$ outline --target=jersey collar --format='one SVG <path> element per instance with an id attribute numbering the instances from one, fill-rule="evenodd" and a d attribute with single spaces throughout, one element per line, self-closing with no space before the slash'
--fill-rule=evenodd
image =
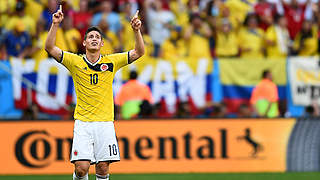
<path id="1" fill-rule="evenodd" d="M 100 53 L 99 59 L 94 63 L 92 63 L 87 59 L 86 54 L 84 57 L 85 61 L 91 65 L 94 66 L 100 62 L 101 58 L 101 54 Z"/>

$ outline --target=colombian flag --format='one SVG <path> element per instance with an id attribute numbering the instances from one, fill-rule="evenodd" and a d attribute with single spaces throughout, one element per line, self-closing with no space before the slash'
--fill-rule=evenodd
<path id="1" fill-rule="evenodd" d="M 270 70 L 273 77 L 273 81 L 277 84 L 279 96 L 280 100 L 286 100 L 286 85 L 287 81 L 286 72 L 286 60 L 256 60 L 234 59 L 220 59 L 218 64 L 220 73 L 219 72 L 222 91 L 222 96 L 223 102 L 227 105 L 229 113 L 237 113 L 239 105 L 244 104 L 249 104 L 249 102 L 253 88 L 260 82 L 262 78 L 262 74 L 264 70 Z"/>

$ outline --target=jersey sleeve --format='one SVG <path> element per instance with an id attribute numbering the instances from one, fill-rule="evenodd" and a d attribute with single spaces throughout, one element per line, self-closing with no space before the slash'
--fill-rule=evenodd
<path id="1" fill-rule="evenodd" d="M 60 61 L 60 63 L 64 65 L 70 72 L 72 71 L 72 67 L 74 63 L 76 58 L 77 58 L 77 55 L 66 51 L 62 51 L 62 57 Z"/>
<path id="2" fill-rule="evenodd" d="M 129 52 L 125 52 L 123 53 L 118 53 L 109 55 L 109 57 L 113 63 L 115 67 L 115 72 L 116 72 L 122 67 L 129 64 Z"/>

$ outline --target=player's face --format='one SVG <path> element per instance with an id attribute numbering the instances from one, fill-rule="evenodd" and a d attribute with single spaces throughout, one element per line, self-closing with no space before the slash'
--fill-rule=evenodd
<path id="1" fill-rule="evenodd" d="M 100 50 L 100 49 L 103 45 L 103 41 L 101 36 L 99 32 L 95 31 L 92 31 L 87 34 L 87 38 L 84 40 L 83 44 L 86 48 L 87 50 L 91 51 Z"/>

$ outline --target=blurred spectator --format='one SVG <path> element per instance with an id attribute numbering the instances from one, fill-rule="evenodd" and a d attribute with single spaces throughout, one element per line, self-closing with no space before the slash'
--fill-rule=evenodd
<path id="1" fill-rule="evenodd" d="M 76 104 L 73 104 L 73 103 L 69 105 L 68 109 L 68 113 L 63 115 L 62 115 L 60 119 L 63 120 L 74 120 L 74 113 L 76 106 Z"/>
<path id="2" fill-rule="evenodd" d="M 89 27 L 92 16 L 92 15 L 88 8 L 88 0 L 80 0 L 79 3 L 79 11 L 74 12 L 72 17 L 73 19 L 73 26 L 77 29 L 78 29 L 80 33 L 82 38 L 81 38 L 83 41 L 85 33 L 88 28 Z"/>
<path id="3" fill-rule="evenodd" d="M 311 105 L 305 107 L 305 111 L 303 116 L 306 117 L 318 117 L 319 115 L 319 107 L 316 101 L 313 101 Z"/>
<path id="4" fill-rule="evenodd" d="M 196 117 L 201 118 L 224 118 L 228 117 L 227 107 L 225 103 L 218 103 L 208 102 L 202 110 L 201 108 L 202 114 L 201 114 Z"/>
<path id="5" fill-rule="evenodd" d="M 231 16 L 231 13 L 229 7 L 228 8 L 225 4 L 221 4 L 220 7 L 219 16 L 217 17 L 221 20 L 220 21 L 223 19 L 228 19 L 232 26 L 235 31 L 237 31 L 242 27 L 243 23 L 243 21 L 241 21 L 235 16 Z"/>
<path id="6" fill-rule="evenodd" d="M 160 103 L 155 103 L 152 107 L 152 114 L 153 118 L 157 118 L 160 117 L 161 111 L 161 103 L 159 102 Z"/>
<path id="7" fill-rule="evenodd" d="M 130 7 L 129 11 L 131 15 L 135 15 L 134 14 L 139 8 L 139 3 L 138 1 L 140 0 L 119 0 L 117 1 L 119 6 L 120 11 L 124 11 L 125 8 Z M 129 7 L 128 5 L 129 3 Z"/>
<path id="8" fill-rule="evenodd" d="M 207 7 L 208 4 L 212 2 L 214 3 L 212 4 L 218 4 L 216 3 L 222 1 L 220 0 L 198 0 L 198 4 L 200 12 L 201 11 L 205 11 Z M 219 11 L 218 6 L 216 6 L 217 8 L 218 13 Z"/>
<path id="9" fill-rule="evenodd" d="M 277 12 L 275 4 L 273 4 L 269 2 L 266 0 L 258 0 L 258 4 L 257 2 L 254 6 L 255 13 L 258 15 L 260 21 L 259 23 L 259 27 L 265 31 L 269 28 L 268 27 L 272 25 L 273 23 L 273 19 Z"/>
<path id="10" fill-rule="evenodd" d="M 305 109 L 304 115 L 302 116 L 307 117 L 314 117 L 319 115 L 315 113 L 315 110 L 313 106 L 306 106 Z"/>
<path id="11" fill-rule="evenodd" d="M 169 32 L 170 25 L 174 24 L 174 18 L 175 20 L 174 14 L 170 11 L 164 10 L 162 6 L 162 1 L 154 0 L 145 0 L 144 5 L 146 12 L 147 21 L 149 33 L 152 39 L 154 47 L 154 56 L 157 57 L 159 56 L 161 44 L 170 36 L 170 30 Z"/>
<path id="12" fill-rule="evenodd" d="M 37 70 L 40 62 L 45 59 L 48 58 L 48 55 L 44 48 L 45 43 L 48 32 L 45 28 L 45 21 L 40 18 L 38 22 L 37 23 L 36 30 L 36 34 L 34 38 L 32 43 L 33 45 L 31 51 L 31 56 L 35 61 L 36 62 L 35 67 L 36 72 Z"/>
<path id="13" fill-rule="evenodd" d="M 142 25 L 141 29 L 141 33 L 142 32 L 145 45 L 145 52 L 144 56 L 141 57 L 141 61 L 143 61 L 142 59 L 145 58 L 151 58 L 149 57 L 153 56 L 154 52 L 154 45 L 152 40 L 149 34 L 148 34 L 146 29 L 147 29 L 145 25 Z"/>
<path id="14" fill-rule="evenodd" d="M 45 8 L 42 12 L 42 19 L 45 20 L 46 31 L 47 29 L 48 31 L 52 23 L 52 17 L 53 13 L 55 13 L 58 8 L 58 4 L 57 0 L 48 0 L 47 3 L 46 7 Z"/>
<path id="15" fill-rule="evenodd" d="M 177 27 L 179 26 L 172 28 L 170 35 L 170 37 L 166 40 L 164 42 L 161 47 L 161 57 L 166 60 L 175 60 L 184 58 L 186 54 L 186 51 L 184 39 L 182 37 L 182 31 L 181 27 Z"/>
<path id="16" fill-rule="evenodd" d="M 178 102 L 178 105 L 176 113 L 176 118 L 190 118 L 191 116 L 191 110 L 190 103 L 188 102 Z"/>
<path id="17" fill-rule="evenodd" d="M 115 104 L 116 104 L 121 107 L 121 117 L 125 119 L 129 119 L 136 116 L 140 111 L 140 104 L 144 101 L 142 100 L 147 100 L 151 105 L 153 102 L 153 100 L 150 88 L 148 86 L 138 82 L 137 77 L 137 72 L 133 71 L 130 72 L 130 77 L 129 81 L 122 86 L 119 91 L 115 98 Z"/>
<path id="18" fill-rule="evenodd" d="M 302 28 L 300 32 L 298 32 L 294 41 L 293 50 L 294 48 L 295 54 L 296 54 L 300 56 L 313 56 L 317 54 L 318 46 L 318 31 L 316 26 L 312 24 L 312 22 L 308 20 L 305 20 L 302 25 Z"/>
<path id="19" fill-rule="evenodd" d="M 210 118 L 212 114 L 212 112 L 213 102 L 207 102 L 205 106 L 199 109 L 201 113 L 195 117 L 199 118 Z"/>
<path id="20" fill-rule="evenodd" d="M 151 118 L 153 114 L 153 108 L 149 101 L 147 100 L 143 100 L 139 107 L 140 110 L 138 116 L 140 118 Z"/>
<path id="21" fill-rule="evenodd" d="M 21 118 L 21 120 L 38 120 L 39 113 L 39 109 L 37 105 L 36 104 L 32 104 L 32 105 L 28 107 L 29 108 L 23 110 L 23 114 Z"/>
<path id="22" fill-rule="evenodd" d="M 175 17 L 175 21 L 177 25 L 182 27 L 183 28 L 187 26 L 189 22 L 189 17 L 186 0 L 171 0 L 169 4 L 171 10 Z"/>
<path id="23" fill-rule="evenodd" d="M 214 57 L 216 56 L 216 52 L 217 34 L 217 27 L 220 19 L 219 17 L 221 4 L 222 4 L 221 0 L 208 0 L 204 1 L 200 1 L 201 4 L 205 2 L 206 4 L 206 6 L 204 10 L 203 10 L 205 15 L 204 16 L 209 26 L 212 31 L 212 34 L 209 39 L 209 45 L 211 56 Z"/>
<path id="24" fill-rule="evenodd" d="M 5 40 L 6 36 L 6 32 L 5 27 L 4 29 L 1 25 L 1 17 L 0 19 L 0 60 L 7 60 L 8 58 L 6 50 Z M 1 16 L 1 11 L 0 14 Z"/>
<path id="25" fill-rule="evenodd" d="M 220 13 L 220 8 L 222 4 L 221 0 L 210 0 L 206 2 L 206 6 L 204 10 L 206 11 L 206 15 L 208 16 L 215 17 L 220 16 L 218 15 L 222 13 Z"/>
<path id="26" fill-rule="evenodd" d="M 99 26 L 101 30 L 103 33 L 103 40 L 104 44 L 102 48 L 101 49 L 101 53 L 104 54 L 110 54 L 119 51 L 119 42 L 117 36 L 113 32 L 109 30 L 109 27 L 105 20 L 104 22 L 103 19 L 99 24 Z"/>
<path id="27" fill-rule="evenodd" d="M 266 33 L 266 47 L 267 57 L 270 58 L 286 58 L 286 56 L 290 53 L 289 51 L 290 45 L 291 39 L 290 41 L 289 33 L 287 29 L 287 22 L 286 18 L 282 15 L 280 15 L 275 17 L 275 24 L 269 27 Z"/>
<path id="28" fill-rule="evenodd" d="M 278 103 L 279 98 L 278 95 L 278 90 L 276 85 L 272 80 L 272 75 L 270 71 L 269 70 L 265 70 L 262 75 L 262 79 L 258 84 L 253 90 L 251 95 L 250 102 L 258 116 L 261 117 L 266 117 L 270 118 L 277 117 L 279 116 Z"/>
<path id="29" fill-rule="evenodd" d="M 220 0 L 210 0 L 207 4 L 205 10 L 204 9 L 206 21 L 207 21 L 209 25 L 213 30 L 216 26 L 216 23 L 219 15 L 220 13 L 219 5 L 220 6 L 221 6 L 220 4 Z"/>
<path id="30" fill-rule="evenodd" d="M 248 14 L 244 22 L 244 28 L 241 29 L 238 36 L 239 43 L 240 49 L 240 54 L 242 58 L 253 59 L 260 59 L 264 57 L 263 49 L 264 45 L 264 32 L 258 26 L 258 19 L 256 14 Z"/>
<path id="31" fill-rule="evenodd" d="M 253 11 L 253 1 L 251 0 L 228 0 L 224 3 L 227 8 L 228 8 L 230 12 L 231 20 L 232 23 L 237 22 L 237 24 L 242 24 L 244 21 L 246 17 L 249 12 Z"/>
<path id="32" fill-rule="evenodd" d="M 91 12 L 92 15 L 98 13 L 100 10 L 100 4 L 101 4 L 100 0 L 88 0 L 88 11 Z"/>
<path id="33" fill-rule="evenodd" d="M 67 47 L 66 51 L 72 52 L 74 53 L 78 53 L 78 47 L 81 46 L 82 46 L 82 41 L 80 32 L 75 28 L 73 26 L 72 18 L 68 16 L 66 16 L 63 21 L 62 23 L 62 27 L 64 39 L 66 43 Z"/>
<path id="34" fill-rule="evenodd" d="M 79 4 L 78 0 L 69 1 L 65 1 L 61 0 L 62 1 L 57 1 L 59 2 L 58 5 L 62 5 L 62 9 L 64 10 L 62 10 L 65 16 L 68 16 L 73 17 L 73 15 L 75 12 L 75 10 L 73 6 L 75 4 Z"/>
<path id="35" fill-rule="evenodd" d="M 0 61 L 3 60 L 8 60 L 8 56 L 6 51 L 6 47 L 5 44 L 0 42 Z"/>
<path id="36" fill-rule="evenodd" d="M 213 107 L 212 112 L 212 116 L 216 118 L 226 118 L 228 115 L 227 108 L 225 103 L 217 103 L 219 104 L 214 104 Z"/>
<path id="37" fill-rule="evenodd" d="M 250 107 L 246 104 L 241 104 L 238 109 L 237 117 L 240 118 L 249 118 L 253 117 L 252 111 L 251 111 Z"/>
<path id="38" fill-rule="evenodd" d="M 4 27 L 6 23 L 7 23 L 9 18 L 13 13 L 15 9 L 16 3 L 18 1 L 14 0 L 0 0 L 0 27 Z"/>
<path id="39" fill-rule="evenodd" d="M 209 40 L 207 40 L 211 37 L 212 33 L 212 32 L 208 25 L 202 20 L 199 14 L 192 14 L 190 20 L 190 24 L 185 31 L 184 37 L 186 41 L 187 51 L 189 56 L 193 58 L 201 58 L 206 57 L 204 58 L 209 58 L 212 56 L 210 55 Z"/>
<path id="40" fill-rule="evenodd" d="M 122 44 L 123 44 L 124 51 L 126 51 L 130 50 L 134 48 L 134 44 L 135 36 L 130 23 L 131 19 L 133 15 L 131 9 L 132 9 L 131 5 L 132 4 L 127 2 L 123 4 L 123 10 L 121 14 L 120 15 L 122 27 L 123 40 Z"/>
<path id="41" fill-rule="evenodd" d="M 298 0 L 290 0 L 290 3 L 286 3 L 285 0 L 281 0 L 282 5 L 283 5 L 285 17 L 287 18 L 288 24 L 288 28 L 290 36 L 290 37 L 292 40 L 296 38 L 297 33 L 301 30 L 302 24 L 305 18 L 305 11 L 307 6 L 310 2 L 310 0 L 308 0 L 304 3 L 299 3 Z"/>
<path id="42" fill-rule="evenodd" d="M 223 103 L 218 103 L 208 102 L 202 110 L 202 114 L 197 116 L 199 118 L 224 118 L 228 117 L 228 114 L 226 104 L 222 102 Z"/>
<path id="43" fill-rule="evenodd" d="M 25 11 L 26 15 L 30 16 L 35 22 L 39 22 L 38 21 L 41 17 L 41 15 L 43 11 L 44 7 L 43 3 L 39 0 L 25 0 L 26 6 Z"/>
<path id="44" fill-rule="evenodd" d="M 1 27 L 0 28 L 0 44 L 5 42 L 4 41 L 4 40 L 7 32 L 5 28 Z"/>
<path id="45" fill-rule="evenodd" d="M 112 11 L 113 9 L 113 5 L 111 1 L 109 0 L 105 0 L 107 1 L 103 1 L 100 6 L 100 12 L 94 14 L 92 20 L 91 25 L 96 26 L 98 26 L 101 21 L 105 21 L 108 25 L 110 30 L 114 33 L 118 35 L 121 29 L 120 18 L 118 14 L 118 13 Z"/>
<path id="46" fill-rule="evenodd" d="M 232 57 L 236 57 L 238 54 L 239 47 L 238 42 L 237 35 L 228 19 L 222 19 L 219 23 L 217 30 L 216 50 L 216 53 L 217 57 L 225 57 L 229 58 Z"/>
<path id="47" fill-rule="evenodd" d="M 34 34 L 35 36 L 36 24 L 36 23 L 34 19 L 28 15 L 25 14 L 25 2 L 21 0 L 22 1 L 18 1 L 16 5 L 16 13 L 14 16 L 10 17 L 8 21 L 5 26 L 7 30 L 13 30 L 17 23 L 18 23 L 21 21 L 22 21 L 25 27 L 25 31 L 27 31 L 29 35 L 33 36 Z"/>
<path id="48" fill-rule="evenodd" d="M 7 53 L 8 55 L 17 57 L 22 59 L 28 56 L 32 44 L 30 35 L 24 30 L 26 30 L 25 27 L 24 23 L 21 21 L 19 21 L 15 23 L 15 25 L 13 31 L 9 31 L 6 36 L 4 41 L 6 45 Z"/>
<path id="49" fill-rule="evenodd" d="M 188 0 L 187 6 L 188 10 L 188 14 L 191 14 L 200 13 L 199 5 L 198 4 L 198 0 Z"/>

